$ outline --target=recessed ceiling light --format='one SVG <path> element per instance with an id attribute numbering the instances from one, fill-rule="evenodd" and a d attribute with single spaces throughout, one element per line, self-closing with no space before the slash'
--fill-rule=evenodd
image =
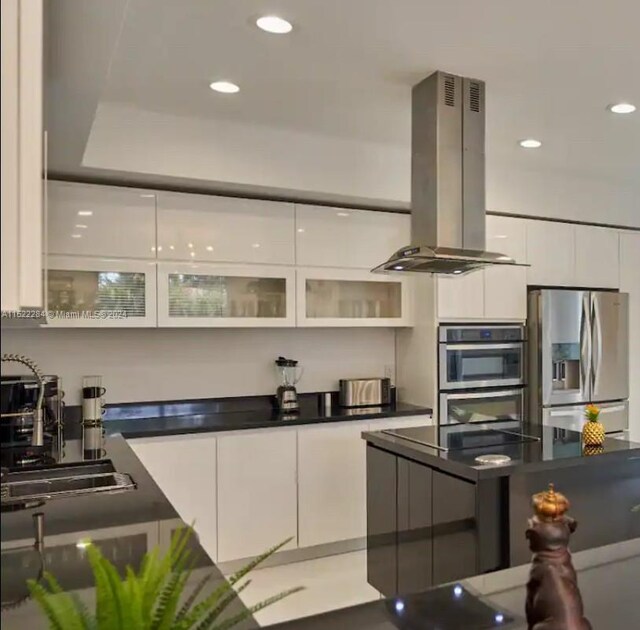
<path id="1" fill-rule="evenodd" d="M 214 250 L 213 246 L 209 245 L 206 248 L 206 250 L 210 252 Z"/>
<path id="2" fill-rule="evenodd" d="M 260 243 L 253 243 L 252 246 L 254 248 L 260 248 Z"/>
<path id="3" fill-rule="evenodd" d="M 632 113 L 636 111 L 636 106 L 630 103 L 620 103 L 609 106 L 609 110 L 614 113 L 619 114 L 628 114 Z"/>
<path id="4" fill-rule="evenodd" d="M 75 234 L 71 234 L 71 237 L 75 239 L 78 239 L 82 237 L 82 235 L 81 234 L 73 233 Z"/>
<path id="5" fill-rule="evenodd" d="M 337 212 L 337 216 L 342 217 L 348 217 L 349 215 L 349 213 L 347 212 Z"/>
<path id="6" fill-rule="evenodd" d="M 405 268 L 401 265 L 397 265 L 392 268 L 395 270 L 402 270 Z"/>
<path id="7" fill-rule="evenodd" d="M 284 19 L 276 16 L 264 16 L 257 19 L 256 24 L 261 30 L 271 33 L 278 34 L 285 34 L 291 32 L 293 27 L 291 23 Z"/>
<path id="8" fill-rule="evenodd" d="M 190 251 L 190 256 L 193 257 L 195 257 L 196 253 L 192 251 L 191 253 Z"/>
<path id="9" fill-rule="evenodd" d="M 542 142 L 538 140 L 534 139 L 524 139 L 519 142 L 519 145 L 523 148 L 530 149 L 534 149 L 539 148 L 542 146 Z"/>
<path id="10" fill-rule="evenodd" d="M 89 227 L 85 224 L 77 224 L 76 223 L 75 228 L 80 229 L 86 229 Z"/>
<path id="11" fill-rule="evenodd" d="M 187 245 L 189 249 L 192 249 L 194 247 L 193 243 L 188 243 Z"/>
<path id="12" fill-rule="evenodd" d="M 77 212 L 78 216 L 91 216 L 93 215 L 93 211 L 89 210 L 81 210 Z"/>
<path id="13" fill-rule="evenodd" d="M 215 81 L 210 84 L 210 88 L 215 91 L 220 93 L 231 94 L 239 92 L 240 89 L 238 85 L 227 81 Z"/>

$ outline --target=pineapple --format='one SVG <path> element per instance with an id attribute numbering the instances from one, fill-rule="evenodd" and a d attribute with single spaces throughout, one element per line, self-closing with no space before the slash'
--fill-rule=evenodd
<path id="1" fill-rule="evenodd" d="M 583 455 L 588 456 L 596 455 L 604 453 L 604 447 L 601 445 L 586 445 L 586 443 L 583 447 Z"/>
<path id="2" fill-rule="evenodd" d="M 590 404 L 585 408 L 585 415 L 587 422 L 584 426 L 582 431 L 583 439 L 583 444 L 587 446 L 599 446 L 604 442 L 605 434 L 605 430 L 603 424 L 599 422 L 598 417 L 599 419 L 600 410 L 596 405 Z"/>

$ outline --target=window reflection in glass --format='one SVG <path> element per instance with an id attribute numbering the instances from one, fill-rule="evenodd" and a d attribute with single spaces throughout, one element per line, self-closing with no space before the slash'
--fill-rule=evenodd
<path id="1" fill-rule="evenodd" d="M 248 317 L 265 318 L 286 318 L 286 280 L 282 278 L 269 278 L 222 276 L 187 274 L 169 274 L 169 317 L 226 318 L 244 318 Z"/>
<path id="2" fill-rule="evenodd" d="M 146 313 L 145 288 L 145 274 L 134 272 L 107 272 L 64 270 L 48 270 L 48 309 L 66 312 L 88 311 L 101 312 L 122 311 L 130 317 L 144 317 Z"/>

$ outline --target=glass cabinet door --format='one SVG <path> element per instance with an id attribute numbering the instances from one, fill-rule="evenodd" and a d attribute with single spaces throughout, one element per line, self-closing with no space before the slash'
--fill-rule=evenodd
<path id="1" fill-rule="evenodd" d="M 159 265 L 159 324 L 169 326 L 223 326 L 240 327 L 295 326 L 294 299 L 294 273 L 292 269 L 267 266 L 222 266 L 206 264 L 167 264 Z"/>
<path id="2" fill-rule="evenodd" d="M 375 275 L 365 271 L 314 269 L 298 270 L 298 324 L 305 326 L 402 326 L 409 325 L 410 313 L 408 284 L 406 279 Z"/>
<path id="3" fill-rule="evenodd" d="M 155 326 L 155 263 L 118 261 L 51 256 L 47 276 L 47 321 L 49 325 L 68 327 L 102 327 L 106 326 L 123 327 Z"/>

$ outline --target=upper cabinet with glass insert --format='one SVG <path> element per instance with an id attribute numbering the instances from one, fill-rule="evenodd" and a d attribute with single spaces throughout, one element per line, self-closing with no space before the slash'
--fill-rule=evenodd
<path id="1" fill-rule="evenodd" d="M 159 260 L 178 260 L 200 262 L 218 262 L 280 264 L 294 264 L 294 205 L 289 203 L 226 197 L 158 192 L 158 232 L 157 255 Z"/>
<path id="2" fill-rule="evenodd" d="M 48 250 L 50 254 L 127 258 L 155 258 L 156 234 L 155 204 L 156 196 L 154 192 L 137 189 L 71 183 L 54 181 L 48 183 Z"/>
<path id="3" fill-rule="evenodd" d="M 47 283 L 47 325 L 56 327 L 156 327 L 156 271 L 154 261 L 129 261 L 113 259 L 50 256 L 48 260 Z"/>
<path id="4" fill-rule="evenodd" d="M 370 269 L 376 266 L 400 248 L 410 244 L 410 214 L 405 214 L 305 205 L 296 205 L 296 264 L 304 266 L 313 266 Z"/>
<path id="5" fill-rule="evenodd" d="M 158 263 L 158 326 L 183 327 L 295 327 L 295 271 L 289 268 L 263 265 L 248 266 L 244 265 L 219 265 L 204 263 Z"/>
<path id="6" fill-rule="evenodd" d="M 411 278 L 403 277 L 399 275 L 377 275 L 366 271 L 343 269 L 298 268 L 296 272 L 297 276 L 297 326 L 312 327 L 333 327 L 337 326 L 368 327 L 382 326 L 399 327 L 412 325 L 411 293 L 409 289 Z"/>

